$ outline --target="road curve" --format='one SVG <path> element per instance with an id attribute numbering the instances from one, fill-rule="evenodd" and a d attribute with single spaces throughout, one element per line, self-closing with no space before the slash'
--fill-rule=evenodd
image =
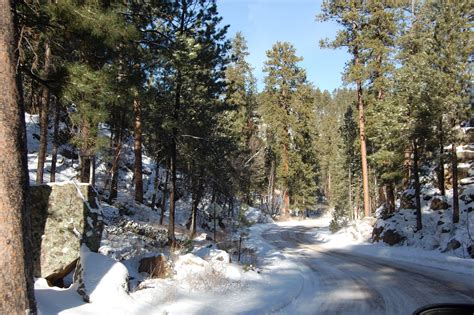
<path id="1" fill-rule="evenodd" d="M 474 303 L 474 279 L 464 275 L 432 268 L 391 261 L 374 257 L 364 256 L 351 251 L 339 250 L 329 250 L 318 245 L 311 236 L 314 232 L 314 228 L 297 226 L 293 227 L 273 227 L 261 234 L 265 240 L 285 253 L 288 258 L 305 266 L 307 271 L 302 274 L 304 280 L 303 287 L 291 304 L 277 311 L 281 313 L 307 314 L 410 314 L 417 308 L 428 304 L 439 303 Z"/>

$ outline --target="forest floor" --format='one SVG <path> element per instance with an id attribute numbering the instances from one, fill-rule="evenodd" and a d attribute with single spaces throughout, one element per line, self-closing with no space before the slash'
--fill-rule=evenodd
<path id="1" fill-rule="evenodd" d="M 463 259 L 433 251 L 411 248 L 407 246 L 391 247 L 381 244 L 369 244 L 364 237 L 364 231 L 357 235 L 349 228 L 335 235 L 329 232 L 329 216 L 324 216 L 318 219 L 253 225 L 245 245 L 254 248 L 258 256 L 257 267 L 232 263 L 221 266 L 218 272 L 200 269 L 185 263 L 175 267 L 176 276 L 168 279 L 148 280 L 148 288 L 135 291 L 126 296 L 117 295 L 110 287 L 109 295 L 91 303 L 84 303 L 73 288 L 66 289 L 50 288 L 41 279 L 36 281 L 36 295 L 41 314 L 219 314 L 259 314 L 270 313 L 293 314 L 363 314 L 407 314 L 426 304 L 446 302 L 474 303 L 474 260 Z M 113 277 L 103 277 L 104 282 Z"/>

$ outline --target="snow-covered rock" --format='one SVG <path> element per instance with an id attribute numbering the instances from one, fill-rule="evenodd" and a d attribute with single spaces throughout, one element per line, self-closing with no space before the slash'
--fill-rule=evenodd
<path id="1" fill-rule="evenodd" d="M 86 302 L 117 301 L 129 298 L 128 293 L 128 281 L 129 275 L 127 269 L 123 264 L 103 255 L 89 251 L 86 246 L 82 246 L 80 260 L 76 269 L 74 280 L 78 292 Z"/>
<path id="2" fill-rule="evenodd" d="M 269 216 L 262 212 L 262 210 L 258 208 L 252 207 L 249 206 L 247 210 L 244 212 L 244 216 L 247 222 L 251 224 L 260 223 L 273 223 L 273 221 L 270 216 Z"/>
<path id="3" fill-rule="evenodd" d="M 188 277 L 189 275 L 196 274 L 204 272 L 209 265 L 209 263 L 203 259 L 191 253 L 181 256 L 175 261 L 174 266 L 175 274 L 175 278 L 179 280 Z"/>

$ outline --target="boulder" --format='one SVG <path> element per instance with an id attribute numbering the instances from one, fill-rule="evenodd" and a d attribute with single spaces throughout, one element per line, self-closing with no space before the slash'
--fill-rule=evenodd
<path id="1" fill-rule="evenodd" d="M 82 297 L 84 301 L 89 303 L 96 302 L 119 303 L 129 298 L 129 285 L 128 283 L 129 277 L 127 268 L 121 263 L 116 261 L 109 257 L 89 251 L 85 244 L 81 248 L 80 258 L 74 274 L 74 282 L 76 286 L 78 294 Z"/>
<path id="2" fill-rule="evenodd" d="M 465 128 L 465 132 L 463 136 L 463 142 L 466 143 L 474 143 L 474 128 L 470 127 L 471 128 Z"/>
<path id="3" fill-rule="evenodd" d="M 469 148 L 464 148 L 461 150 L 457 150 L 457 155 L 458 159 L 462 162 L 466 162 L 472 160 L 474 160 L 474 151 Z"/>
<path id="4" fill-rule="evenodd" d="M 179 280 L 187 278 L 188 276 L 198 274 L 203 272 L 210 267 L 209 263 L 203 259 L 191 253 L 189 253 L 178 257 L 174 264 L 175 278 Z"/>
<path id="5" fill-rule="evenodd" d="M 383 241 L 391 246 L 392 246 L 399 243 L 404 240 L 404 236 L 403 238 L 399 233 L 394 230 L 390 230 L 392 229 L 388 230 L 383 234 Z"/>
<path id="6" fill-rule="evenodd" d="M 149 274 L 151 278 L 168 278 L 171 274 L 171 268 L 167 258 L 164 254 L 160 254 L 160 255 L 142 258 L 139 263 L 139 267 L 138 272 L 145 272 Z"/>
<path id="7" fill-rule="evenodd" d="M 384 230 L 384 227 L 382 226 L 378 227 L 376 227 L 373 229 L 372 236 L 372 240 L 373 242 L 377 242 L 381 240 L 381 235 Z"/>
<path id="8" fill-rule="evenodd" d="M 458 178 L 459 180 L 470 177 L 471 164 L 464 163 L 460 163 L 462 164 L 458 165 L 457 172 L 458 170 Z"/>
<path id="9" fill-rule="evenodd" d="M 216 249 L 211 246 L 204 246 L 194 250 L 192 253 L 197 256 L 207 261 L 212 265 L 224 265 L 230 263 L 231 261 L 230 255 L 225 251 L 224 250 Z"/>
<path id="10" fill-rule="evenodd" d="M 100 207 L 96 203 L 96 195 L 92 187 L 87 184 L 77 184 L 71 182 L 67 183 L 30 186 L 27 204 L 31 212 L 32 236 L 33 270 L 35 277 L 45 277 L 63 270 L 80 255 L 81 244 L 85 244 L 90 250 L 96 252 L 99 248 L 102 234 L 103 224 Z"/>
<path id="11" fill-rule="evenodd" d="M 469 252 L 470 257 L 474 259 L 474 244 L 473 244 L 467 247 L 468 254 Z"/>
<path id="12" fill-rule="evenodd" d="M 49 275 L 45 278 L 49 286 L 54 286 L 64 288 L 65 286 L 64 279 L 75 270 L 79 258 L 78 258 L 63 268 Z"/>
<path id="13" fill-rule="evenodd" d="M 402 194 L 400 200 L 400 208 L 405 209 L 413 209 L 417 206 L 415 206 L 414 196 L 406 192 Z"/>
<path id="14" fill-rule="evenodd" d="M 457 240 L 455 239 L 451 239 L 453 240 L 449 241 L 446 247 L 445 251 L 452 251 L 457 249 L 461 247 L 461 243 Z"/>
<path id="15" fill-rule="evenodd" d="M 439 196 L 436 197 L 431 200 L 430 208 L 433 210 L 445 210 L 449 208 L 449 204 L 447 203 L 443 197 Z"/>

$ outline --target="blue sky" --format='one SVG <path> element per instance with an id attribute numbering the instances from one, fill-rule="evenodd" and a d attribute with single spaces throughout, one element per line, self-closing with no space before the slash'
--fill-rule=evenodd
<path id="1" fill-rule="evenodd" d="M 276 41 L 288 41 L 295 46 L 297 55 L 304 58 L 300 65 L 307 70 L 308 80 L 321 89 L 326 89 L 330 91 L 342 85 L 341 75 L 349 55 L 343 50 L 320 49 L 319 44 L 320 39 L 329 38 L 334 38 L 338 28 L 337 24 L 332 22 L 316 22 L 315 17 L 320 11 L 322 0 L 217 0 L 218 9 L 223 19 L 223 24 L 230 24 L 228 35 L 232 37 L 240 30 L 246 38 L 250 54 L 248 60 L 255 69 L 254 73 L 259 82 L 259 90 L 263 88 L 263 76 L 262 70 L 266 57 L 265 52 L 270 49 Z"/>

